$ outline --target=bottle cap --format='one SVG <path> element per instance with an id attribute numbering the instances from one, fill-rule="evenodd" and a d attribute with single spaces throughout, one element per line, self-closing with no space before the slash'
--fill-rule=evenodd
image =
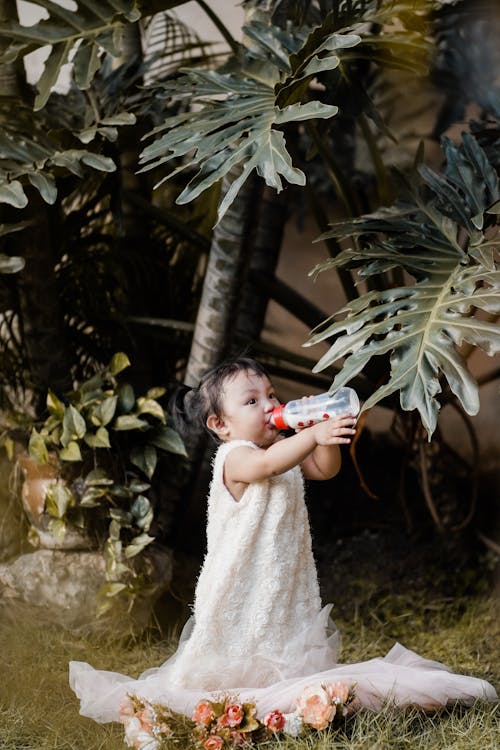
<path id="1" fill-rule="evenodd" d="M 281 430 L 287 429 L 288 425 L 283 418 L 283 411 L 286 405 L 281 405 L 274 408 L 271 415 L 271 420 L 275 427 Z"/>

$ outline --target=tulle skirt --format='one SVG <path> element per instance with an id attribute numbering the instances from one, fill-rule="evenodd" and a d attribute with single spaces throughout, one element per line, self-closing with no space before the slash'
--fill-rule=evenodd
<path id="1" fill-rule="evenodd" d="M 457 702 L 468 705 L 479 699 L 497 701 L 496 691 L 489 683 L 481 679 L 451 672 L 445 665 L 422 657 L 398 643 L 385 656 L 358 663 L 337 664 L 339 636 L 329 617 L 331 608 L 330 604 L 322 610 L 313 626 L 302 632 L 278 654 L 271 654 L 267 648 L 243 658 L 229 657 L 220 649 L 211 649 L 202 655 L 189 653 L 193 623 L 191 618 L 184 629 L 176 653 L 160 667 L 147 670 L 137 679 L 113 672 L 93 669 L 88 663 L 70 661 L 70 686 L 80 700 L 80 713 L 99 722 L 119 721 L 119 702 L 127 695 L 136 695 L 152 702 L 164 704 L 174 711 L 190 717 L 199 701 L 225 695 L 238 696 L 239 701 L 255 703 L 260 720 L 272 709 L 287 713 L 294 711 L 297 698 L 306 687 L 341 682 L 348 686 L 355 686 L 355 706 L 376 709 L 387 703 L 400 707 L 415 705 L 427 711 L 432 711 Z"/>

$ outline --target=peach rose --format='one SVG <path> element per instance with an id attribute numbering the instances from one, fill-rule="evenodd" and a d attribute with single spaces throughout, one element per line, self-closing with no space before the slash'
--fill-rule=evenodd
<path id="1" fill-rule="evenodd" d="M 264 724 L 269 730 L 273 732 L 277 732 L 283 730 L 285 723 L 285 718 L 283 714 L 278 710 L 273 710 L 267 714 L 264 718 Z"/>
<path id="2" fill-rule="evenodd" d="M 215 716 L 211 703 L 208 701 L 202 701 L 198 703 L 192 716 L 192 720 L 196 723 L 204 726 L 208 726 L 214 718 Z"/>
<path id="3" fill-rule="evenodd" d="M 134 716 L 135 712 L 134 706 L 130 697 L 127 695 L 121 699 L 119 706 L 119 718 L 122 723 L 128 718 Z"/>
<path id="4" fill-rule="evenodd" d="M 135 714 L 137 718 L 141 723 L 143 729 L 148 732 L 151 732 L 153 724 L 155 720 L 154 716 L 150 708 L 146 706 L 145 708 Z"/>
<path id="5" fill-rule="evenodd" d="M 336 704 L 341 703 L 345 703 L 348 698 L 349 694 L 349 688 L 343 683 L 338 682 L 333 684 L 326 686 L 327 693 L 332 701 Z"/>
<path id="6" fill-rule="evenodd" d="M 244 715 L 243 708 L 241 704 L 231 704 L 226 707 L 224 713 L 219 720 L 219 725 L 223 727 L 229 727 L 233 728 L 240 725 Z"/>
<path id="7" fill-rule="evenodd" d="M 222 750 L 224 742 L 222 738 L 218 735 L 212 735 L 206 739 L 203 745 L 204 750 Z"/>
<path id="8" fill-rule="evenodd" d="M 311 687 L 305 689 L 302 693 L 297 702 L 297 707 L 305 723 L 316 729 L 325 729 L 336 714 L 336 707 L 331 703 L 330 698 L 326 691 L 321 687 Z"/>

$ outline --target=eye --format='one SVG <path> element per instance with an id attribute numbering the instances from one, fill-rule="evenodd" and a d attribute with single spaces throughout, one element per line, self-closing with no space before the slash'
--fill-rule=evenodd
<path id="1" fill-rule="evenodd" d="M 251 398 L 247 401 L 248 402 L 246 403 L 251 405 L 256 403 L 256 399 L 253 397 Z"/>
<path id="2" fill-rule="evenodd" d="M 272 391 L 269 395 L 269 399 L 271 399 L 278 400 L 278 399 L 277 395 L 273 392 Z"/>

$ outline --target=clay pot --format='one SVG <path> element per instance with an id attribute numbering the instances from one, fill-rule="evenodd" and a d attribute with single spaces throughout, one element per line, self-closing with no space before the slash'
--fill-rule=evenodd
<path id="1" fill-rule="evenodd" d="M 63 537 L 55 536 L 50 529 L 50 522 L 53 518 L 45 511 L 46 493 L 51 484 L 60 479 L 55 456 L 51 457 L 49 463 L 43 464 L 36 462 L 28 455 L 24 454 L 18 458 L 23 478 L 21 489 L 21 499 L 24 510 L 29 521 L 39 538 L 40 546 L 47 549 L 88 549 L 93 546 L 85 530 L 68 524 Z"/>

